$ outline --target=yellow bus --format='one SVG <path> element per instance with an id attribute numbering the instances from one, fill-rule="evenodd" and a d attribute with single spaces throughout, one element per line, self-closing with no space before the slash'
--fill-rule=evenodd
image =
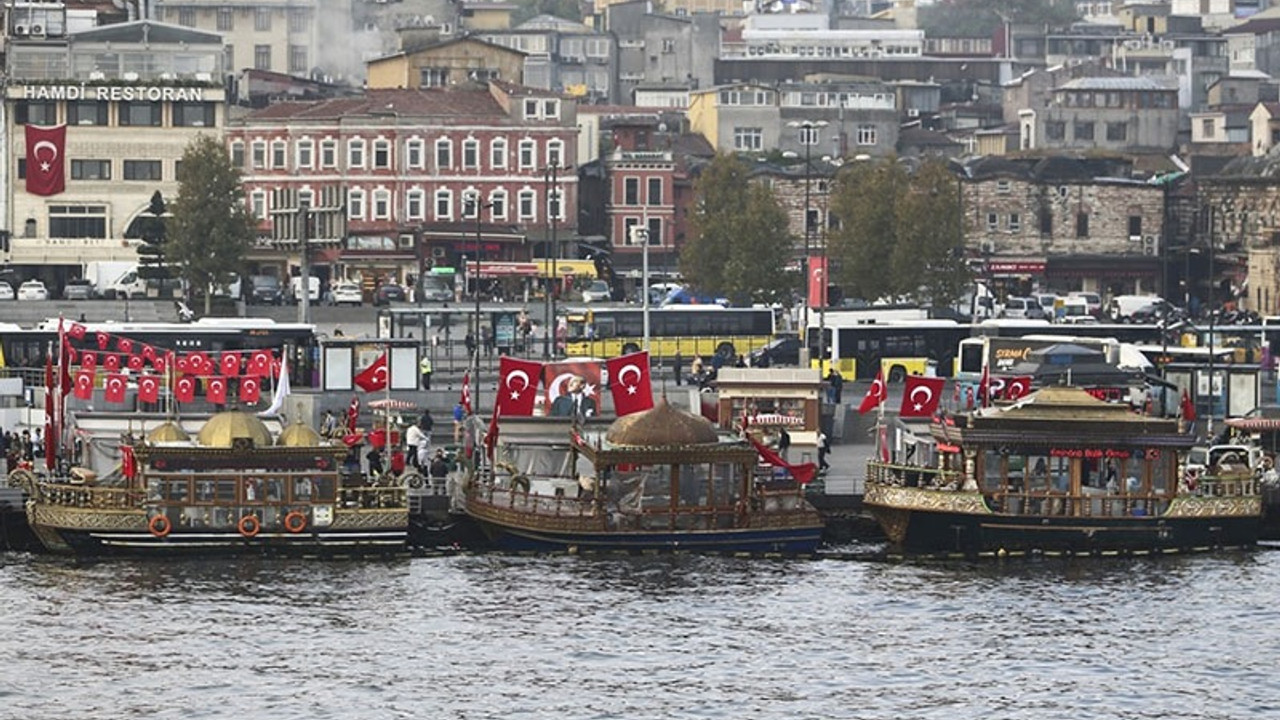
<path id="1" fill-rule="evenodd" d="M 650 350 L 651 358 L 684 358 L 720 356 L 728 362 L 767 344 L 775 335 L 774 312 L 768 308 L 726 308 L 715 305 L 686 305 L 650 309 Z M 602 308 L 571 311 L 566 318 L 565 353 L 570 356 L 613 357 L 644 349 L 643 326 L 643 310 L 638 308 Z"/>

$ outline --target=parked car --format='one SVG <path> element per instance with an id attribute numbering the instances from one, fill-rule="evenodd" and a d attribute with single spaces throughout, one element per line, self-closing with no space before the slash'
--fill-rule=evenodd
<path id="1" fill-rule="evenodd" d="M 1068 299 L 1073 298 L 1083 298 L 1086 304 L 1089 314 L 1096 318 L 1101 316 L 1102 312 L 1102 306 L 1101 297 L 1098 293 L 1081 291 L 1076 291 L 1069 294 Z"/>
<path id="2" fill-rule="evenodd" d="M 801 345 L 800 339 L 796 336 L 779 336 L 765 345 L 750 352 L 747 357 L 752 367 L 767 367 L 777 365 L 798 365 Z"/>
<path id="3" fill-rule="evenodd" d="M 602 280 L 597 280 L 592 282 L 588 288 L 583 290 L 582 297 L 584 303 L 605 302 L 611 299 L 611 289 L 608 283 Z"/>
<path id="4" fill-rule="evenodd" d="M 32 301 L 47 300 L 49 296 L 48 290 L 41 280 L 31 279 L 22 283 L 17 292 L 17 299 L 24 301 Z"/>
<path id="5" fill-rule="evenodd" d="M 1008 297 L 1004 303 L 1003 316 L 1008 318 L 1023 319 L 1047 319 L 1046 313 L 1036 298 L 1022 297 Z"/>
<path id="6" fill-rule="evenodd" d="M 443 276 L 431 275 L 424 275 L 419 282 L 421 298 L 424 302 L 448 302 L 454 300 L 455 296 L 453 280 Z"/>
<path id="7" fill-rule="evenodd" d="M 14 300 L 16 296 L 14 292 L 13 287 L 6 282 L 0 282 L 0 300 Z"/>
<path id="8" fill-rule="evenodd" d="M 363 296 L 362 291 L 359 285 L 353 282 L 339 282 L 333 285 L 331 292 L 331 302 L 335 305 L 351 305 L 358 306 L 363 304 Z"/>
<path id="9" fill-rule="evenodd" d="M 86 278 L 74 278 L 67 281 L 63 290 L 63 297 L 67 300 L 90 300 L 96 298 L 96 289 L 91 281 Z"/>
<path id="10" fill-rule="evenodd" d="M 284 300 L 283 290 L 279 278 L 272 276 L 252 276 L 251 281 L 251 291 L 250 300 L 251 304 L 283 305 Z"/>
<path id="11" fill-rule="evenodd" d="M 386 283 L 378 287 L 374 297 L 374 304 L 378 306 L 388 305 L 392 302 L 401 302 L 405 301 L 406 297 L 404 289 L 399 285 L 392 283 Z"/>

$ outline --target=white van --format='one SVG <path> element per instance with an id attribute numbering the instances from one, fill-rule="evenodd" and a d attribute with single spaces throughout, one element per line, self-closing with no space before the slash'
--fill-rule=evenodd
<path id="1" fill-rule="evenodd" d="M 1124 320 L 1132 316 L 1135 312 L 1162 302 L 1162 298 L 1155 295 L 1119 295 L 1114 297 L 1109 301 L 1107 312 L 1108 317 L 1114 321 Z"/>
<path id="2" fill-rule="evenodd" d="M 320 299 L 320 278 L 314 275 L 308 275 L 309 295 L 309 303 L 317 303 Z M 301 276 L 293 276 L 291 280 L 290 288 L 292 301 L 296 303 L 301 299 Z"/>

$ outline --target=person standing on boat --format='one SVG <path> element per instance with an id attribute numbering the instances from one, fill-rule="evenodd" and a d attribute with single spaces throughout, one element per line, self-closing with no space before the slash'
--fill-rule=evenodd
<path id="1" fill-rule="evenodd" d="M 791 439 L 789 434 L 785 428 L 779 428 L 777 442 L 777 446 L 779 454 L 783 459 L 787 459 L 788 451 L 791 443 Z"/>
<path id="2" fill-rule="evenodd" d="M 408 427 L 405 436 L 405 444 L 408 455 L 408 464 L 420 470 L 426 470 L 425 466 L 421 463 L 419 455 L 419 449 L 422 443 L 423 433 L 418 424 L 414 423 Z"/>
<path id="3" fill-rule="evenodd" d="M 326 438 L 331 438 L 336 436 L 337 432 L 337 421 L 332 409 L 324 409 L 322 422 L 320 428 L 320 436 Z"/>
<path id="4" fill-rule="evenodd" d="M 823 472 L 827 471 L 830 466 L 826 458 L 830 451 L 830 446 L 829 439 L 823 431 L 819 430 L 817 439 L 819 466 L 819 470 Z"/>

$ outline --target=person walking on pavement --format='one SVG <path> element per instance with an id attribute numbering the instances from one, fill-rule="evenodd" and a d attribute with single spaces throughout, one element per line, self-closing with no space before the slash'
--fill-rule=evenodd
<path id="1" fill-rule="evenodd" d="M 424 352 L 419 363 L 419 367 L 423 390 L 431 390 L 431 378 L 433 371 L 433 365 L 429 354 Z"/>

